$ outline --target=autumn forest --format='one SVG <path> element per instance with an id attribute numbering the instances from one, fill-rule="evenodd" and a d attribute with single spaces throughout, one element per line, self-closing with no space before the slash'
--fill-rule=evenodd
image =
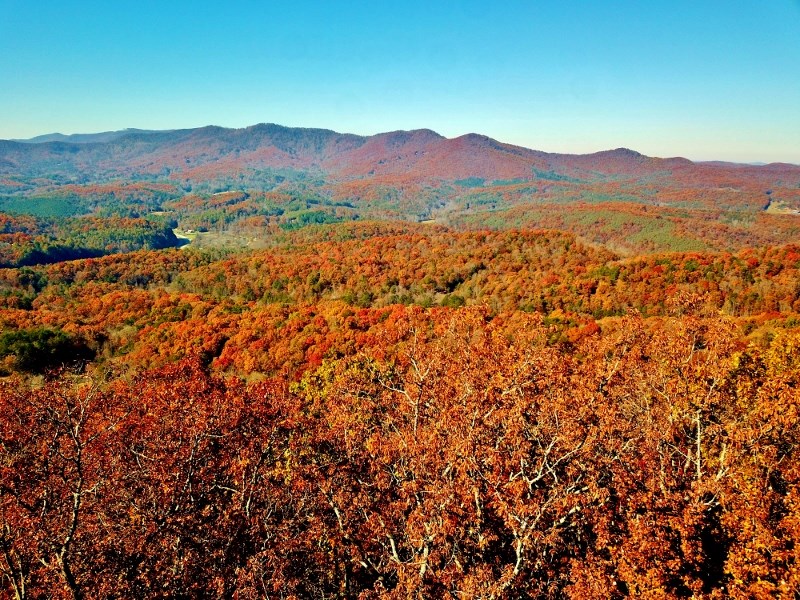
<path id="1" fill-rule="evenodd" d="M 793 598 L 800 587 L 800 258 L 800 166 L 779 163 L 756 165 L 648 157 L 626 148 L 586 155 L 553 154 L 514 146 L 475 134 L 449 139 L 427 129 L 366 136 L 258 124 L 244 129 L 209 128 L 154 132 L 132 131 L 54 140 L 0 141 L 0 598 L 457 598 L 462 599 Z"/>

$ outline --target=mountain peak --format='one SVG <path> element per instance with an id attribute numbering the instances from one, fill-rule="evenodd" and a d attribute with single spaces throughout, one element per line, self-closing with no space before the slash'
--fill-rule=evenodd
<path id="1" fill-rule="evenodd" d="M 412 142 L 419 144 L 423 144 L 431 142 L 446 139 L 434 131 L 427 129 L 418 129 L 416 130 L 399 130 L 376 134 L 373 138 L 381 140 L 389 146 L 392 147 L 402 146 Z"/>
<path id="2" fill-rule="evenodd" d="M 601 155 L 617 157 L 624 158 L 632 158 L 636 159 L 643 158 L 647 158 L 646 156 L 638 152 L 625 147 L 620 147 L 615 149 L 604 151 L 599 152 L 595 154 Z"/>

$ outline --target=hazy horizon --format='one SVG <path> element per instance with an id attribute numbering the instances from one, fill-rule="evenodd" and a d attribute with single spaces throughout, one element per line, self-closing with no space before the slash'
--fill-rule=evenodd
<path id="1" fill-rule="evenodd" d="M 761 5 L 714 0 L 653 5 L 626 0 L 612 5 L 584 1 L 572 4 L 511 2 L 500 6 L 472 0 L 448 7 L 412 1 L 400 4 L 299 2 L 241 3 L 233 7 L 207 3 L 119 3 L 97 6 L 79 2 L 26 3 L 6 0 L 0 29 L 1 75 L 5 89 L 0 98 L 0 139 L 26 139 L 52 133 L 92 133 L 132 128 L 158 130 L 195 128 L 210 124 L 240 128 L 263 122 L 367 135 L 396 130 L 429 128 L 451 139 L 472 131 L 508 143 L 549 152 L 585 154 L 624 146 L 650 156 L 681 156 L 697 161 L 776 162 L 800 163 L 800 78 L 791 76 L 800 60 L 800 1 L 782 0 Z"/>
<path id="2" fill-rule="evenodd" d="M 6 141 L 28 142 L 37 138 L 51 136 L 61 136 L 68 137 L 73 136 L 96 135 L 129 131 L 134 132 L 164 132 L 197 129 L 208 127 L 220 127 L 226 129 L 245 129 L 259 125 L 276 125 L 292 129 L 313 129 L 333 131 L 338 134 L 347 135 L 356 135 L 368 137 L 402 130 L 395 129 L 370 133 L 360 133 L 339 130 L 329 127 L 310 127 L 299 125 L 288 125 L 263 121 L 240 127 L 229 127 L 211 123 L 194 127 L 188 127 L 165 129 L 147 129 L 139 127 L 127 127 L 115 130 L 93 131 L 77 131 L 69 133 L 54 131 L 23 138 L 10 138 Z M 800 162 L 780 161 L 742 160 L 727 160 L 715 158 L 694 158 L 681 154 L 666 156 L 646 155 L 656 158 L 687 158 L 693 162 L 729 162 L 737 164 L 753 165 L 757 166 L 778 163 L 800 166 Z M 625 148 L 639 152 L 637 148 L 618 147 L 612 148 L 600 148 L 586 152 L 553 151 L 543 148 L 513 144 L 530 149 L 555 154 L 589 154 Z M 471 134 L 486 135 L 476 131 L 469 131 L 453 136 L 443 136 L 450 139 Z M 498 138 L 500 143 L 511 143 Z M 437 131 L 432 130 L 437 134 L 444 135 Z M 417 128 L 430 130 L 432 128 Z"/>

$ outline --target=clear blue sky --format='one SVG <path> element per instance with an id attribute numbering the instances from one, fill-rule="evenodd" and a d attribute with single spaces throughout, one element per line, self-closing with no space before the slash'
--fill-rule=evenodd
<path id="1" fill-rule="evenodd" d="M 469 132 L 483 133 L 501 140 L 547 151 L 584 152 L 626 146 L 650 155 L 749 161 L 800 161 L 800 0 L 545 1 L 383 2 L 294 1 L 290 2 L 119 1 L 93 2 L 0 0 L 0 138 L 28 137 L 48 132 L 83 133 L 132 127 L 154 129 L 186 128 L 212 124 L 233 127 L 269 122 L 365 134 L 397 129 L 430 128 L 450 137 Z"/>

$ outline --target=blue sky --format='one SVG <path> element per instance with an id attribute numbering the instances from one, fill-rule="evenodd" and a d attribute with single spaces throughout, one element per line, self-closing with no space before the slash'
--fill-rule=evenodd
<path id="1" fill-rule="evenodd" d="M 0 0 L 0 138 L 28 137 L 48 132 L 93 132 L 131 127 L 154 129 L 188 128 L 212 124 L 235 127 L 268 122 L 365 134 L 426 127 L 451 137 L 474 131 L 539 150 L 580 153 L 625 146 L 650 155 L 747 161 L 800 161 L 800 0 L 583 1 L 345 2 L 322 1 L 264 2 L 92 2 Z"/>

